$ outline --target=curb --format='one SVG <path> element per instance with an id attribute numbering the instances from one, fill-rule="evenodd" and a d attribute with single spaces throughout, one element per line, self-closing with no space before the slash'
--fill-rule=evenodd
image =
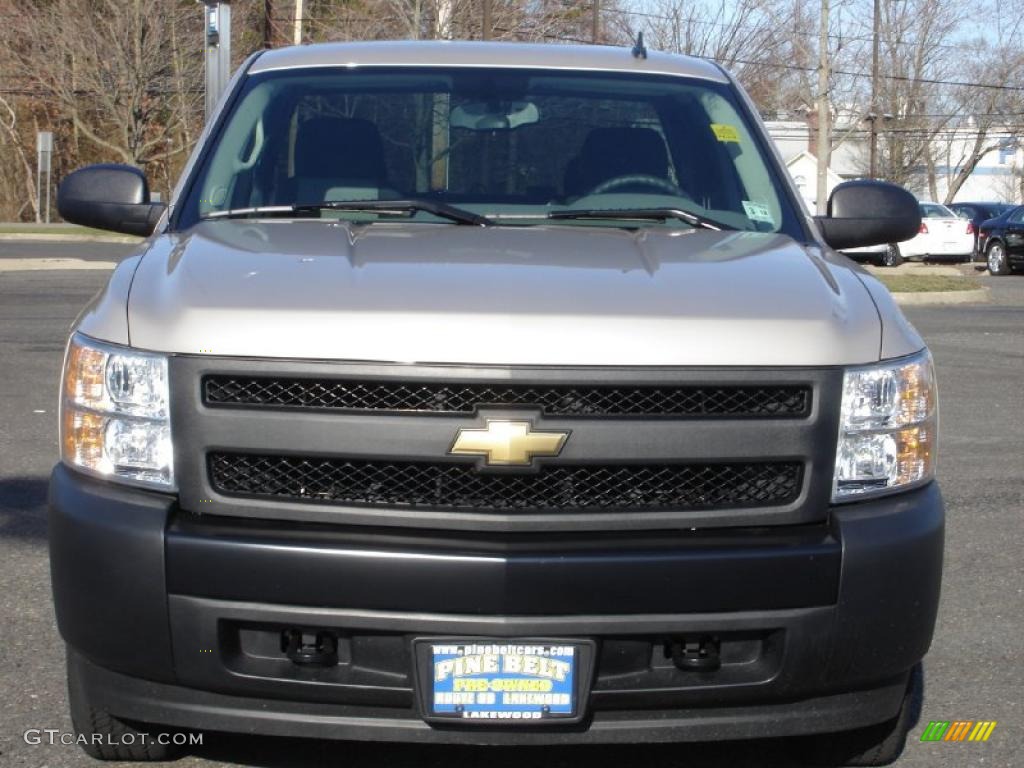
<path id="1" fill-rule="evenodd" d="M 954 276 L 962 276 L 963 274 L 956 266 L 944 265 L 927 265 L 914 262 L 909 262 L 897 267 L 880 267 L 873 265 L 866 265 L 866 270 L 875 275 L 931 275 Z"/>
<path id="2" fill-rule="evenodd" d="M 0 233 L 0 242 L 5 241 L 67 242 L 84 242 L 130 244 L 143 243 L 142 239 L 129 236 L 108 235 L 41 233 Z"/>
<path id="3" fill-rule="evenodd" d="M 10 272 L 58 271 L 81 270 L 112 270 L 117 266 L 117 262 L 107 261 L 98 261 L 69 258 L 30 258 L 26 259 L 0 259 L 0 274 Z"/>
<path id="4" fill-rule="evenodd" d="M 990 297 L 988 287 L 982 287 L 977 289 L 953 291 L 909 292 L 891 292 L 893 297 L 897 304 L 904 306 L 949 305 L 989 302 Z"/>

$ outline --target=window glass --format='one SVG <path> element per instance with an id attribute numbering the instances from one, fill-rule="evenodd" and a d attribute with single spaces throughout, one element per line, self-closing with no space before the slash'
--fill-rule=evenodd
<path id="1" fill-rule="evenodd" d="M 757 133 L 748 125 L 728 85 L 677 77 L 620 75 L 534 70 L 411 68 L 324 68 L 267 72 L 250 77 L 181 207 L 178 226 L 187 226 L 208 215 L 247 207 L 313 205 L 330 201 L 432 199 L 495 217 L 502 223 L 529 225 L 553 209 L 679 208 L 739 230 L 804 234 Z M 684 226 L 680 221 L 644 222 L 644 226 Z M 351 212 L 321 211 L 323 217 L 351 217 Z M 411 220 L 438 221 L 427 213 Z"/>
<path id="2" fill-rule="evenodd" d="M 945 218 L 956 218 L 955 214 L 949 209 L 942 205 L 931 203 L 921 203 L 920 208 L 922 218 L 936 219 Z"/>

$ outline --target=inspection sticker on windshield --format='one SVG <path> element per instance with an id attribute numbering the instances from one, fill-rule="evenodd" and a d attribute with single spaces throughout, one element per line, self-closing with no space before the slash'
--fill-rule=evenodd
<path id="1" fill-rule="evenodd" d="M 765 222 L 774 225 L 775 221 L 767 205 L 760 203 L 751 201 L 743 200 L 742 204 L 747 217 L 751 220 Z"/>
<path id="2" fill-rule="evenodd" d="M 575 688 L 579 651 L 575 645 L 514 643 L 456 643 L 449 644 L 432 643 L 430 647 L 431 703 L 432 714 L 475 720 L 535 721 L 553 717 L 575 715 Z"/>
<path id="3" fill-rule="evenodd" d="M 726 124 L 710 124 L 711 129 L 719 142 L 729 143 L 727 142 L 740 143 L 740 136 L 736 127 Z"/>

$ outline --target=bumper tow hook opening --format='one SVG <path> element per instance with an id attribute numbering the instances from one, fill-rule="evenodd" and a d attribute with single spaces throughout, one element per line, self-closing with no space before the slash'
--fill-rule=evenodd
<path id="1" fill-rule="evenodd" d="M 681 670 L 694 671 L 715 671 L 721 666 L 720 655 L 720 643 L 717 638 L 708 636 L 693 638 L 684 638 L 670 641 L 668 650 L 674 664 Z"/>
<path id="2" fill-rule="evenodd" d="M 282 632 L 281 639 L 281 649 L 294 664 L 316 666 L 335 666 L 338 662 L 338 649 L 337 637 L 332 633 L 324 631 L 304 631 L 300 629 L 289 629 Z"/>

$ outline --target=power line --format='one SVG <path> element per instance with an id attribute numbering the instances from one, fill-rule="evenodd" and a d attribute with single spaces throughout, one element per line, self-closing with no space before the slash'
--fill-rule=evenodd
<path id="1" fill-rule="evenodd" d="M 1009 92 L 1024 92 L 1024 85 L 919 77 L 907 75 L 879 74 L 879 79 L 892 81 L 956 87 L 988 89 Z M 732 58 L 728 60 L 733 64 L 807 73 L 816 73 L 819 67 Z M 546 40 L 584 44 L 591 44 L 592 40 L 561 34 L 543 33 L 539 37 Z M 671 21 L 672 17 L 640 11 L 614 10 L 605 12 Z M 833 69 L 831 74 L 859 79 L 870 78 L 872 73 Z M 27 89 L 0 89 L 0 93 L 7 95 L 43 95 Z M 726 23 L 694 20 L 693 23 L 724 28 L 734 27 Z M 306 17 L 303 21 L 324 26 L 331 24 L 328 20 Z M 30 79 L 27 75 L 7 74 L 0 78 L 21 80 Z M 514 33 L 520 30 L 494 26 L 493 31 L 503 33 Z M 694 58 L 719 63 L 714 57 L 690 54 Z M 959 50 L 971 50 L 960 46 L 936 44 L 936 47 L 947 47 Z M 365 22 L 369 19 L 356 18 L 343 20 L 348 23 Z M 290 18 L 274 17 L 271 22 L 294 21 Z M 868 41 L 868 38 L 846 37 L 852 39 Z M 893 44 L 904 44 L 898 41 L 884 41 Z M 803 36 L 812 36 L 807 33 L 797 33 Z"/>
<path id="2" fill-rule="evenodd" d="M 628 16 L 635 16 L 678 23 L 684 21 L 688 24 L 726 29 L 743 29 L 742 25 L 696 19 L 690 17 L 680 18 L 647 12 L 624 9 L 617 9 L 610 12 Z M 874 38 L 867 36 L 849 35 L 830 33 L 827 38 L 841 43 L 850 41 L 872 43 Z M 975 50 L 967 44 L 935 43 L 931 47 L 963 51 Z M 893 46 L 915 46 L 915 42 L 880 37 L 879 42 Z M 790 30 L 788 34 L 794 34 L 817 41 L 817 33 Z"/>
<path id="3" fill-rule="evenodd" d="M 924 118 L 966 118 L 964 119 L 990 117 L 1001 118 L 1020 117 L 1024 116 L 1024 112 L 979 112 L 963 111 L 965 112 L 947 113 L 915 113 L 911 115 L 892 118 L 896 120 Z"/>
<path id="4" fill-rule="evenodd" d="M 1024 90 L 1024 86 L 918 77 L 879 74 L 880 79 L 929 84 L 984 88 L 1019 92 Z M 795 71 L 816 72 L 818 68 L 767 62 L 756 62 L 732 59 L 737 63 L 749 66 L 764 66 Z M 614 12 L 621 15 L 634 16 L 677 22 L 680 21 L 670 16 L 648 12 L 621 9 Z M 686 23 L 728 29 L 743 29 L 741 25 L 733 25 L 723 22 L 688 19 Z M 931 47 L 946 48 L 963 52 L 974 52 L 973 48 L 963 45 L 934 43 Z M 873 38 L 830 34 L 829 39 L 866 42 L 872 42 Z M 871 77 L 871 73 L 854 72 L 843 70 L 832 69 L 833 74 L 859 78 Z M 880 42 L 890 45 L 915 45 L 915 43 L 879 38 Z M 814 39 L 818 37 L 815 33 L 795 32 L 799 36 Z M 696 56 L 700 58 L 715 61 L 712 57 Z"/>
<path id="5" fill-rule="evenodd" d="M 1024 92 L 1024 86 L 978 82 L 951 80 L 895 75 L 880 75 L 880 79 L 928 84 L 979 88 L 1018 92 Z M 872 76 L 868 73 L 854 72 L 838 70 L 833 70 L 834 73 L 846 76 L 862 78 Z"/>
<path id="6" fill-rule="evenodd" d="M 880 74 L 878 79 L 926 84 L 991 89 L 1013 92 L 1024 92 L 1024 86 L 980 82 L 976 81 L 947 80 L 887 74 Z M 819 67 L 804 66 L 766 61 L 759 61 L 731 58 L 732 63 L 748 66 L 755 66 L 811 73 L 817 72 Z M 592 41 L 567 35 L 543 34 L 542 38 L 548 40 L 586 44 Z M 856 78 L 871 78 L 871 73 L 832 69 L 832 74 Z M 719 64 L 726 63 L 713 57 L 693 54 L 681 54 Z M 511 32 L 516 30 L 495 27 L 495 31 Z"/>
<path id="7" fill-rule="evenodd" d="M 910 137 L 931 138 L 961 139 L 965 141 L 973 141 L 976 136 L 942 130 L 932 131 L 925 129 L 879 129 L 879 135 L 892 134 Z M 1023 138 L 1021 134 L 1008 129 L 997 131 L 985 131 L 985 139 L 1000 139 L 1019 140 Z M 769 135 L 774 139 L 807 141 L 809 134 L 788 134 L 774 133 L 769 130 Z M 868 135 L 867 130 L 856 129 L 840 132 L 844 137 L 855 138 L 862 138 Z"/>
<path id="8" fill-rule="evenodd" d="M 1024 92 L 1024 86 L 978 82 L 917 77 L 901 75 L 891 75 L 879 74 L 880 79 L 927 84 L 980 88 L 1017 92 Z M 770 68 L 813 73 L 818 71 L 818 67 L 804 66 L 763 61 L 755 61 L 733 58 L 732 62 L 747 66 L 761 66 Z M 871 73 L 832 69 L 832 74 L 858 78 L 871 78 Z M 724 63 L 712 57 L 688 54 L 694 58 L 720 63 Z"/>
<path id="9" fill-rule="evenodd" d="M 880 74 L 879 79 L 916 83 L 990 89 L 1017 92 L 1024 92 L 1024 86 L 953 80 L 947 80 L 899 75 L 891 75 Z M 812 73 L 818 71 L 818 67 L 813 67 L 762 61 L 754 61 L 732 58 L 732 62 L 748 66 L 761 66 L 771 68 Z M 832 69 L 832 74 L 840 75 L 857 78 L 871 78 L 871 73 Z M 722 63 L 712 57 L 696 55 L 692 57 L 718 63 Z"/>

